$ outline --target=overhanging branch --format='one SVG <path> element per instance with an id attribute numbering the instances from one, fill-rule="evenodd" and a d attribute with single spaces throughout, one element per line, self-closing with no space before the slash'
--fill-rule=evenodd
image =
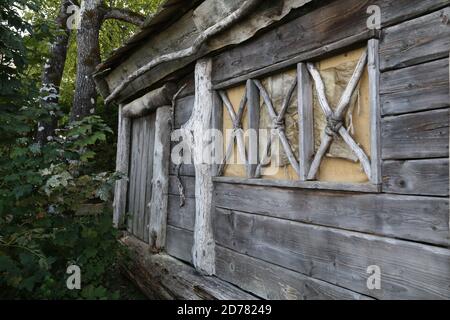
<path id="1" fill-rule="evenodd" d="M 142 27 L 145 21 L 145 16 L 131 10 L 122 8 L 107 8 L 104 17 L 105 20 L 110 19 L 114 19 L 133 24 L 137 26 Z"/>

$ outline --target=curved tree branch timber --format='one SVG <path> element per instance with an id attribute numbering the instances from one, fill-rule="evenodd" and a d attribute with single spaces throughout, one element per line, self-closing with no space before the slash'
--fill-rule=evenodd
<path id="1" fill-rule="evenodd" d="M 342 119 L 347 109 L 348 109 L 351 98 L 359 82 L 367 64 L 368 54 L 368 50 L 366 49 L 361 56 L 357 64 L 352 76 L 343 93 L 334 113 L 329 106 L 325 93 L 325 88 L 319 72 L 312 63 L 308 63 L 307 67 L 316 84 L 316 91 L 319 97 L 319 102 L 324 113 L 327 118 L 331 116 L 335 117 L 337 119 Z M 360 146 L 357 144 L 344 127 L 340 127 L 339 134 L 358 158 L 367 176 L 370 178 L 372 174 L 371 169 L 370 161 Z M 307 178 L 309 180 L 314 180 L 317 174 L 323 158 L 331 145 L 334 138 L 327 134 L 324 134 L 318 150 L 312 162 Z"/>
<path id="2" fill-rule="evenodd" d="M 157 66 L 163 63 L 172 61 L 188 57 L 198 53 L 201 47 L 207 40 L 229 27 L 250 12 L 261 0 L 246 0 L 241 7 L 219 22 L 203 31 L 194 41 L 191 47 L 185 49 L 162 55 L 152 60 L 148 63 L 134 72 L 121 82 L 105 100 L 105 104 L 109 104 L 113 100 L 133 81 L 145 73 Z"/>

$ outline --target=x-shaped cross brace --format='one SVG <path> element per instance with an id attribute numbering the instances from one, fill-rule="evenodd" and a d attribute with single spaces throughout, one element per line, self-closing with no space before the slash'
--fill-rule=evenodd
<path id="1" fill-rule="evenodd" d="M 371 166 L 368 157 L 359 145 L 355 141 L 344 126 L 344 115 L 348 108 L 353 94 L 360 80 L 367 62 L 368 52 L 366 49 L 358 62 L 354 72 L 334 112 L 330 107 L 325 94 L 325 87 L 319 72 L 311 62 L 307 64 L 308 70 L 314 80 L 320 106 L 327 119 L 327 125 L 319 148 L 311 165 L 308 175 L 308 180 L 313 180 L 315 179 L 322 160 L 329 148 L 335 136 L 340 135 L 345 142 L 355 154 L 361 163 L 366 174 L 370 179 L 371 175 Z"/>
<path id="2" fill-rule="evenodd" d="M 231 137 L 226 149 L 226 153 L 223 161 L 220 166 L 219 171 L 219 175 L 222 175 L 227 162 L 231 156 L 235 143 L 237 141 L 238 151 L 239 155 L 247 166 L 247 159 L 244 140 L 244 133 L 241 124 L 246 104 L 247 104 L 247 97 L 246 93 L 241 100 L 237 115 L 227 95 L 224 91 L 219 91 L 220 96 L 229 113 L 233 126 Z"/>
<path id="3" fill-rule="evenodd" d="M 285 130 L 284 119 L 291 99 L 295 89 L 297 86 L 297 77 L 291 86 L 289 90 L 288 94 L 284 99 L 282 107 L 278 115 L 275 110 L 275 109 L 267 91 L 259 80 L 253 80 L 254 84 L 256 85 L 260 92 L 269 114 L 272 119 L 273 129 L 275 130 L 279 137 L 290 163 L 298 175 L 300 175 L 300 170 L 299 163 L 293 152 L 286 135 Z M 272 139 L 269 139 L 263 158 L 257 168 L 255 173 L 256 177 L 261 177 L 261 167 L 268 162 L 269 155 L 271 147 L 271 143 Z"/>

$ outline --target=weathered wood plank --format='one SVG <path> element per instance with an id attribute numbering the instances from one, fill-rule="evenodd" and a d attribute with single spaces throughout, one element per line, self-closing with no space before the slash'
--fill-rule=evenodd
<path id="1" fill-rule="evenodd" d="M 135 167 L 133 180 L 135 180 L 135 185 L 134 194 L 132 194 L 134 204 L 133 205 L 133 235 L 134 235 L 141 240 L 144 240 L 139 233 L 139 228 L 141 219 L 140 214 L 140 198 L 142 194 L 141 191 L 141 182 L 142 178 L 141 171 L 142 162 L 141 157 L 142 153 L 143 133 L 143 117 L 135 120 L 133 127 L 135 138 L 132 149 L 132 153 L 134 153 L 134 157 Z"/>
<path id="2" fill-rule="evenodd" d="M 171 112 L 171 107 L 168 106 L 159 108 L 156 112 L 154 141 L 153 163 L 153 171 L 151 199 L 149 204 L 150 208 L 149 235 L 149 243 L 153 250 L 160 251 L 165 247 L 166 239 L 166 234 L 168 207 L 169 173 L 170 152 Z"/>
<path id="3" fill-rule="evenodd" d="M 168 225 L 167 229 L 166 252 L 170 255 L 183 261 L 193 264 L 192 255 L 192 249 L 194 241 L 194 232 L 184 229 L 183 229 Z"/>
<path id="4" fill-rule="evenodd" d="M 144 227 L 144 239 L 148 244 L 149 238 L 149 230 L 148 226 L 150 222 L 151 213 L 150 208 L 148 205 L 151 201 L 153 194 L 153 188 L 152 183 L 153 173 L 155 161 L 154 157 L 155 137 L 155 126 L 156 114 L 154 113 L 148 117 L 147 122 L 148 120 L 149 129 L 147 133 L 146 142 L 148 146 L 147 156 L 147 160 L 144 162 L 147 163 L 147 166 L 145 198 L 145 215 L 143 229 Z"/>
<path id="5" fill-rule="evenodd" d="M 378 299 L 450 299 L 450 250 L 416 243 L 311 225 L 233 211 L 216 210 L 216 240 L 218 244 L 248 255 L 301 273 Z M 367 267 L 377 265 L 381 270 L 381 290 L 368 290 L 367 281 L 369 277 Z"/>
<path id="6" fill-rule="evenodd" d="M 450 13 L 450 6 L 443 9 L 407 22 L 385 29 L 383 33 L 383 39 L 380 46 L 381 66 L 382 70 L 395 68 L 399 68 L 437 59 L 439 58 L 448 57 L 450 48 L 450 25 L 449 21 Z"/>
<path id="7" fill-rule="evenodd" d="M 314 136 L 313 103 L 313 83 L 308 71 L 305 63 L 301 63 L 297 65 L 298 81 L 298 97 L 299 131 L 299 139 L 300 145 L 299 154 L 300 180 L 306 181 L 314 155 Z"/>
<path id="8" fill-rule="evenodd" d="M 257 134 L 251 134 L 250 132 L 248 143 L 248 155 L 247 178 L 255 178 L 256 169 L 260 161 L 259 156 L 259 137 L 260 109 L 260 95 L 259 90 L 256 86 L 252 80 L 248 80 L 246 86 L 247 103 L 248 117 L 248 130 L 254 130 Z"/>
<path id="9" fill-rule="evenodd" d="M 192 112 L 194 105 L 194 101 L 195 97 L 193 96 L 187 96 L 176 101 L 175 112 L 175 117 L 174 121 L 175 129 L 179 128 L 188 121 L 192 113 Z"/>
<path id="10" fill-rule="evenodd" d="M 223 133 L 223 102 L 218 92 L 214 90 L 213 97 L 213 105 L 211 119 L 211 129 L 217 132 Z M 215 153 L 214 156 L 214 160 L 212 167 L 212 176 L 219 176 L 221 168 L 221 163 L 224 157 L 223 152 L 223 141 L 215 136 L 212 140 L 214 144 L 214 149 Z"/>
<path id="11" fill-rule="evenodd" d="M 330 284 L 281 267 L 236 252 L 220 246 L 216 246 L 216 275 L 220 278 L 235 285 L 264 299 L 273 300 L 365 300 L 370 298 L 343 288 L 338 287 Z"/>
<path id="12" fill-rule="evenodd" d="M 447 157 L 449 153 L 449 109 L 442 109 L 390 117 L 386 117 L 381 121 L 382 131 L 382 159 L 413 159 L 428 158 Z"/>
<path id="13" fill-rule="evenodd" d="M 148 123 L 146 118 L 141 118 L 140 121 L 141 126 L 138 135 L 139 142 L 137 151 L 138 155 L 137 176 L 137 186 L 135 198 L 135 205 L 137 217 L 138 219 L 135 220 L 134 231 L 135 235 L 140 239 L 145 241 L 144 233 L 146 202 L 145 202 L 147 186 L 147 174 L 148 164 L 147 166 L 148 158 L 148 145 L 147 141 L 148 131 Z"/>
<path id="14" fill-rule="evenodd" d="M 448 220 L 449 214 L 449 203 L 447 199 L 424 197 L 381 194 L 366 194 L 309 190 L 250 186 L 215 183 L 215 203 L 218 207 L 308 223 L 405 239 L 444 245 L 450 245 Z"/>
<path id="15" fill-rule="evenodd" d="M 361 33 L 339 40 L 327 45 L 308 51 L 297 54 L 290 58 L 269 65 L 265 67 L 256 69 L 247 73 L 219 82 L 214 83 L 213 88 L 217 90 L 222 89 L 226 89 L 241 83 L 249 79 L 255 79 L 267 76 L 274 73 L 283 71 L 281 70 L 291 69 L 294 65 L 304 61 L 315 60 L 320 57 L 324 59 L 334 52 L 339 52 L 350 47 L 353 47 L 358 44 L 362 46 L 370 39 L 379 37 L 380 32 L 377 30 L 366 30 Z"/>
<path id="16" fill-rule="evenodd" d="M 183 185 L 184 189 L 184 196 L 187 198 L 195 198 L 195 177 L 187 176 L 181 176 L 179 177 Z M 180 196 L 180 191 L 178 188 L 177 177 L 173 175 L 169 176 L 169 187 L 168 194 L 176 196 Z"/>
<path id="17" fill-rule="evenodd" d="M 229 177 L 214 177 L 213 181 L 220 183 L 235 184 L 239 185 L 271 187 L 290 188 L 313 190 L 318 190 L 322 191 L 326 190 L 339 191 L 346 191 L 362 193 L 372 193 L 381 192 L 381 186 L 370 183 L 344 183 L 338 182 L 316 181 L 283 180 L 265 179 L 248 179 Z"/>
<path id="18" fill-rule="evenodd" d="M 329 3 L 277 27 L 234 48 L 217 55 L 214 59 L 213 83 L 218 84 L 225 81 L 293 58 L 304 53 L 322 47 L 326 47 L 344 39 L 367 32 L 367 21 L 369 17 L 366 9 L 371 5 L 378 5 L 381 10 L 381 22 L 382 26 L 400 22 L 442 7 L 450 3 L 448 0 L 425 1 L 421 0 L 403 0 L 399 1 L 383 0 L 341 0 Z M 292 60 L 292 65 L 303 60 Z"/>
<path id="19" fill-rule="evenodd" d="M 370 138 L 371 150 L 370 154 L 371 172 L 370 181 L 375 184 L 381 184 L 381 145 L 380 147 L 381 135 L 380 120 L 381 116 L 380 87 L 380 72 L 379 49 L 379 39 L 372 39 L 368 41 L 368 61 L 367 65 L 369 78 L 369 88 L 370 110 Z"/>
<path id="20" fill-rule="evenodd" d="M 175 227 L 186 229 L 190 231 L 194 231 L 195 219 L 195 198 L 186 198 L 184 206 L 180 208 L 180 201 L 178 196 L 169 195 L 168 216 L 168 224 Z"/>
<path id="21" fill-rule="evenodd" d="M 130 155 L 131 133 L 131 120 L 126 118 L 122 117 L 121 112 L 124 106 L 119 106 L 118 135 L 116 165 L 116 171 L 126 176 L 124 178 L 116 182 L 115 188 L 113 210 L 113 223 L 115 227 L 120 229 L 125 227 L 125 221 L 127 209 L 128 178 L 130 175 Z"/>
<path id="22" fill-rule="evenodd" d="M 386 72 L 381 75 L 381 86 L 380 90 L 382 110 L 382 115 L 393 115 L 440 108 L 449 106 L 450 102 L 449 89 L 449 59 L 442 59 L 436 61 L 402 69 Z"/>
<path id="23" fill-rule="evenodd" d="M 280 2 L 264 2 L 258 3 L 251 1 L 224 1 L 217 4 L 217 0 L 207 0 L 194 10 L 188 12 L 162 32 L 158 33 L 150 38 L 146 45 L 141 46 L 118 67 L 111 70 L 106 78 L 111 89 L 117 87 L 122 80 L 135 72 L 140 68 L 146 65 L 148 70 L 149 60 L 167 61 L 176 55 L 177 59 L 158 65 L 135 80 L 123 90 L 120 96 L 120 101 L 165 78 L 211 52 L 244 42 L 255 35 L 258 31 L 267 27 L 283 18 L 296 8 L 300 8 L 313 0 L 291 0 Z M 195 40 L 200 44 L 207 39 L 199 52 L 197 46 L 191 47 Z M 207 8 L 207 10 L 199 10 L 200 7 Z M 216 7 L 220 7 L 219 11 L 212 9 Z"/>
<path id="24" fill-rule="evenodd" d="M 153 167 L 155 163 L 154 161 L 153 152 L 155 145 L 155 122 L 156 114 L 154 113 L 143 119 L 146 124 L 146 130 L 144 136 L 144 146 L 145 144 L 144 153 L 142 156 L 142 160 L 143 172 L 145 172 L 144 193 L 141 199 L 141 207 L 144 213 L 144 219 L 142 225 L 142 230 L 144 241 L 148 242 L 149 238 L 149 231 L 148 226 L 150 222 L 150 217 L 151 213 L 150 211 L 149 204 L 152 198 L 153 194 L 152 180 L 153 176 Z"/>
<path id="25" fill-rule="evenodd" d="M 138 118 L 132 121 L 131 145 L 130 168 L 130 172 L 129 179 L 130 187 L 128 195 L 128 211 L 129 215 L 128 224 L 128 231 L 134 235 L 134 228 L 135 222 L 138 218 L 137 217 L 135 205 L 136 202 L 135 199 L 137 187 L 138 158 L 138 153 L 135 151 L 138 147 L 139 138 L 138 140 L 138 134 L 140 130 L 140 123 Z"/>
<path id="26" fill-rule="evenodd" d="M 195 168 L 193 164 L 181 164 L 179 171 L 179 175 L 182 176 L 184 176 L 195 177 Z M 171 176 L 176 176 L 177 174 L 177 165 L 175 164 L 171 161 L 170 164 L 169 172 Z"/>
<path id="27" fill-rule="evenodd" d="M 154 139 L 154 120 L 155 118 L 150 115 L 142 118 L 143 123 L 142 130 L 142 150 L 140 156 L 140 173 L 139 206 L 139 223 L 138 227 L 140 238 L 145 241 L 149 241 L 146 235 L 148 229 L 149 215 L 148 205 L 151 195 L 151 178 L 153 166 L 153 151 L 150 155 L 150 150 L 153 149 Z"/>
<path id="28" fill-rule="evenodd" d="M 383 161 L 383 191 L 391 193 L 424 195 L 449 196 L 449 159 L 432 159 L 430 160 L 391 161 Z"/>
<path id="29" fill-rule="evenodd" d="M 131 259 L 125 263 L 121 265 L 122 270 L 132 279 L 149 299 L 171 299 L 194 300 L 252 300 L 257 298 L 215 277 L 205 277 L 198 275 L 194 268 L 180 261 L 165 254 L 151 254 L 149 246 L 145 243 L 140 241 L 133 237 L 127 236 L 120 240 L 131 250 Z"/>

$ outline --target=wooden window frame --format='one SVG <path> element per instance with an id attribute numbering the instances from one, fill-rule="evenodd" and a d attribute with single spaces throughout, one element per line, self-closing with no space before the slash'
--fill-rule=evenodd
<path id="1" fill-rule="evenodd" d="M 380 117 L 381 119 L 379 88 L 380 76 L 379 53 L 379 40 L 375 38 L 363 41 L 367 47 L 367 61 L 364 67 L 368 69 L 369 83 L 370 115 L 371 148 L 370 157 L 370 172 L 369 181 L 365 183 L 343 182 L 330 182 L 307 179 L 315 153 L 314 142 L 313 95 L 314 83 L 307 66 L 308 61 L 316 59 L 312 56 L 306 61 L 300 61 L 297 65 L 297 86 L 299 121 L 299 153 L 298 157 L 299 165 L 298 171 L 299 179 L 291 181 L 281 180 L 260 179 L 256 178 L 257 165 L 249 165 L 246 161 L 247 171 L 247 178 L 223 177 L 219 169 L 215 170 L 214 181 L 218 182 L 266 186 L 347 191 L 364 192 L 381 192 Z M 259 129 L 260 91 L 257 85 L 258 81 L 248 79 L 246 83 L 246 97 L 249 129 Z M 212 127 L 219 130 L 223 130 L 223 102 L 218 91 L 227 88 L 217 88 L 213 111 L 213 123 Z M 249 141 L 249 146 L 259 141 Z M 261 159 L 256 159 L 258 164 Z M 259 74 L 259 78 L 265 76 Z M 223 167 L 218 164 L 218 168 Z"/>

